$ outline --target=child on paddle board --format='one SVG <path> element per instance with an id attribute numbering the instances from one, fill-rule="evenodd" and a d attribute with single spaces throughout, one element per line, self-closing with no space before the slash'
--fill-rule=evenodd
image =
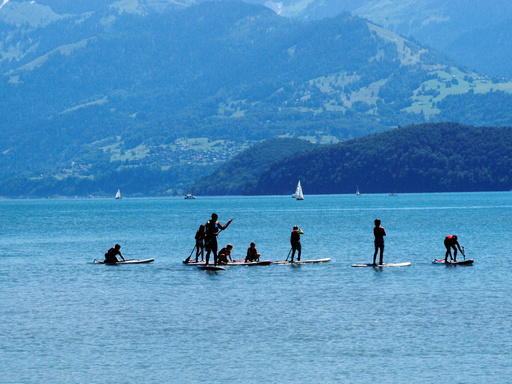
<path id="1" fill-rule="evenodd" d="M 376 257 L 380 249 L 379 265 L 383 264 L 384 242 L 384 236 L 386 236 L 386 233 L 385 228 L 380 225 L 381 224 L 381 220 L 377 219 L 374 222 L 375 226 L 373 232 L 374 230 L 374 235 L 375 239 L 374 241 L 375 251 L 373 257 L 373 264 L 376 265 Z"/>
<path id="2" fill-rule="evenodd" d="M 210 253 L 214 252 L 213 253 L 214 257 L 214 265 L 217 266 L 218 260 L 217 252 L 218 246 L 217 241 L 217 237 L 221 230 L 225 230 L 233 220 L 232 218 L 227 222 L 225 226 L 221 225 L 217 220 L 219 216 L 215 213 L 212 214 L 212 219 L 207 222 L 205 227 L 206 231 L 205 243 L 206 255 L 206 261 L 205 265 L 208 266 L 209 264 Z"/>
<path id="3" fill-rule="evenodd" d="M 301 259 L 301 250 L 300 235 L 305 233 L 300 229 L 299 229 L 297 225 L 295 225 L 291 233 L 290 241 L 292 250 L 291 257 L 291 261 L 293 264 L 295 252 L 296 250 L 298 251 L 298 255 L 297 260 L 300 261 Z"/>
<path id="4" fill-rule="evenodd" d="M 124 260 L 122 261 L 126 261 L 125 257 L 121 254 L 120 250 L 121 246 L 117 243 L 115 246 L 109 249 L 105 255 L 105 259 L 104 262 L 107 263 L 115 263 L 119 262 L 119 261 L 116 256 L 118 255 Z"/>
<path id="5" fill-rule="evenodd" d="M 218 256 L 218 262 L 221 263 L 225 263 L 227 264 L 229 262 L 233 263 L 233 260 L 231 256 L 231 250 L 234 248 L 232 244 L 228 244 L 228 245 L 220 250 Z M 228 259 L 229 257 L 229 261 Z"/>
<path id="6" fill-rule="evenodd" d="M 204 250 L 205 230 L 205 226 L 201 224 L 195 236 L 196 244 L 196 262 L 198 262 L 198 259 L 200 253 L 201 255 L 201 261 L 204 261 Z"/>
<path id="7" fill-rule="evenodd" d="M 260 255 L 257 251 L 256 247 L 254 242 L 251 242 L 250 247 L 248 248 L 246 257 L 244 261 L 247 262 L 253 262 L 260 261 L 259 259 Z"/>
<path id="8" fill-rule="evenodd" d="M 453 260 L 456 261 L 457 252 L 457 248 L 463 255 L 465 258 L 465 255 L 461 248 L 456 235 L 450 235 L 445 238 L 444 243 L 444 244 L 446 248 L 445 259 L 445 264 L 447 261 L 449 255 L 451 260 L 452 260 L 451 250 L 453 247 L 454 253 Z"/>

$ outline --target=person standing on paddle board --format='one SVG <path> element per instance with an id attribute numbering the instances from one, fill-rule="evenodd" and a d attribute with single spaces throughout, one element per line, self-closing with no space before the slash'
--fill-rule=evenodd
<path id="1" fill-rule="evenodd" d="M 291 261 L 293 264 L 295 252 L 297 249 L 298 253 L 297 256 L 297 260 L 300 261 L 301 259 L 301 250 L 300 235 L 305 233 L 300 229 L 299 229 L 297 225 L 295 225 L 291 233 L 290 241 L 292 250 L 291 257 Z"/>
<path id="2" fill-rule="evenodd" d="M 206 261 L 205 265 L 208 266 L 209 262 L 210 253 L 214 252 L 213 253 L 214 257 L 214 264 L 216 267 L 218 262 L 217 249 L 218 249 L 217 238 L 216 238 L 221 230 L 225 230 L 233 220 L 231 217 L 224 227 L 217 220 L 219 216 L 215 213 L 212 214 L 212 219 L 206 223 L 206 236 L 205 241 L 206 257 Z"/>
<path id="3" fill-rule="evenodd" d="M 122 261 L 126 261 L 126 260 L 120 251 L 121 246 L 117 243 L 115 246 L 109 249 L 105 255 L 105 263 L 115 263 L 119 262 L 119 261 L 116 256 L 118 255 L 124 260 Z"/>
<path id="4" fill-rule="evenodd" d="M 201 255 L 201 261 L 204 261 L 204 251 L 205 231 L 205 226 L 201 224 L 195 236 L 196 244 L 196 257 L 195 261 L 198 262 L 198 259 L 200 253 Z"/>
<path id="5" fill-rule="evenodd" d="M 232 244 L 228 244 L 228 245 L 220 250 L 218 256 L 218 262 L 221 263 L 225 263 L 227 264 L 229 262 L 233 263 L 233 260 L 231 256 L 231 250 L 234 248 Z M 229 261 L 228 259 L 229 257 Z"/>
<path id="6" fill-rule="evenodd" d="M 251 242 L 250 247 L 248 248 L 246 257 L 244 261 L 247 262 L 253 262 L 260 261 L 259 259 L 260 255 L 257 251 L 256 247 L 254 242 Z"/>
<path id="7" fill-rule="evenodd" d="M 456 235 L 450 235 L 445 238 L 444 243 L 444 244 L 446 248 L 445 259 L 445 264 L 447 261 L 449 255 L 451 260 L 452 259 L 451 250 L 453 247 L 454 253 L 453 260 L 456 261 L 457 252 L 457 248 L 465 257 L 465 255 L 461 248 Z"/>
<path id="8" fill-rule="evenodd" d="M 377 219 L 374 222 L 375 226 L 373 232 L 374 230 L 374 235 L 375 239 L 374 241 L 375 251 L 373 257 L 373 264 L 376 265 L 376 257 L 380 249 L 379 265 L 383 264 L 384 242 L 384 236 L 386 236 L 386 233 L 385 228 L 380 225 L 381 224 L 381 220 Z"/>

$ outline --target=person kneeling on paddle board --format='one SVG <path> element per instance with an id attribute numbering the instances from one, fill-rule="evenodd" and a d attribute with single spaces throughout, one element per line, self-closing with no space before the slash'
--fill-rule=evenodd
<path id="1" fill-rule="evenodd" d="M 300 229 L 299 229 L 297 225 L 295 225 L 291 233 L 290 241 L 292 250 L 291 257 L 291 261 L 293 264 L 295 252 L 297 249 L 298 253 L 297 260 L 300 261 L 301 259 L 301 250 L 300 235 L 305 233 Z"/>
<path id="2" fill-rule="evenodd" d="M 260 254 L 258 253 L 254 242 L 251 242 L 250 247 L 248 248 L 246 257 L 244 261 L 245 262 L 254 262 L 259 261 Z"/>
<path id="3" fill-rule="evenodd" d="M 208 266 L 209 262 L 210 253 L 214 252 L 213 253 L 214 257 L 214 265 L 217 266 L 218 260 L 217 252 L 218 246 L 217 241 L 217 237 L 220 231 L 226 229 L 232 221 L 232 217 L 224 227 L 217 221 L 218 217 L 219 216 L 215 213 L 212 214 L 212 219 L 206 223 L 206 236 L 205 241 L 206 257 L 206 261 L 205 265 Z"/>
<path id="4" fill-rule="evenodd" d="M 229 262 L 233 263 L 233 260 L 231 256 L 231 250 L 234 248 L 232 244 L 228 244 L 228 245 L 220 250 L 218 256 L 218 262 L 221 263 L 225 263 L 227 264 Z M 229 261 L 228 259 L 229 257 Z"/>
<path id="5" fill-rule="evenodd" d="M 374 235 L 375 239 L 374 241 L 375 251 L 373 257 L 373 264 L 376 265 L 376 257 L 380 249 L 379 265 L 383 264 L 384 241 L 384 236 L 386 236 L 386 232 L 384 228 L 379 224 L 381 224 L 381 220 L 377 219 L 374 222 L 375 225 L 374 230 Z"/>
<path id="6" fill-rule="evenodd" d="M 126 260 L 120 251 L 121 246 L 117 243 L 115 246 L 109 249 L 105 255 L 105 263 L 115 263 L 119 262 L 119 261 L 116 256 L 119 255 L 124 260 L 122 261 L 126 261 Z"/>
<path id="7" fill-rule="evenodd" d="M 444 243 L 444 244 L 446 248 L 445 259 L 445 264 L 448 260 L 449 255 L 451 260 L 452 259 L 451 250 L 453 247 L 454 253 L 453 260 L 456 261 L 457 252 L 457 248 L 463 255 L 465 258 L 465 255 L 461 248 L 456 235 L 450 235 L 445 238 Z"/>

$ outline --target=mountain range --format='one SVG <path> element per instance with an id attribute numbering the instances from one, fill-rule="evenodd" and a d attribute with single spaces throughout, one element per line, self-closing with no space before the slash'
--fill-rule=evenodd
<path id="1" fill-rule="evenodd" d="M 34 195 L 59 194 L 59 185 L 66 185 L 65 194 L 77 195 L 110 193 L 124 182 L 129 194 L 172 194 L 190 187 L 196 180 L 255 143 L 274 137 L 296 137 L 319 143 L 331 143 L 386 130 L 396 126 L 428 121 L 451 120 L 474 125 L 512 125 L 512 82 L 497 76 L 485 76 L 466 69 L 444 55 L 349 13 L 311 21 L 279 16 L 268 7 L 234 1 L 205 2 L 160 0 L 85 1 L 44 0 L 25 2 L 4 0 L 0 8 L 0 170 L 1 194 L 14 196 L 32 191 Z M 146 174 L 149 181 L 143 186 L 134 181 Z M 116 180 L 111 186 L 104 180 Z"/>

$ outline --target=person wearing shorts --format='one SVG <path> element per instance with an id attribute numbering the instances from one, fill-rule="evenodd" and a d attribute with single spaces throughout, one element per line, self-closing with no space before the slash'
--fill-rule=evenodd
<path id="1" fill-rule="evenodd" d="M 205 228 L 206 233 L 205 242 L 206 257 L 206 261 L 205 265 L 208 266 L 209 264 L 210 253 L 213 253 L 214 257 L 214 265 L 217 266 L 218 260 L 217 250 L 218 248 L 217 240 L 217 236 L 221 230 L 226 229 L 232 221 L 232 218 L 227 222 L 225 226 L 221 225 L 217 220 L 219 216 L 215 213 L 212 214 L 212 219 L 207 222 Z"/>

